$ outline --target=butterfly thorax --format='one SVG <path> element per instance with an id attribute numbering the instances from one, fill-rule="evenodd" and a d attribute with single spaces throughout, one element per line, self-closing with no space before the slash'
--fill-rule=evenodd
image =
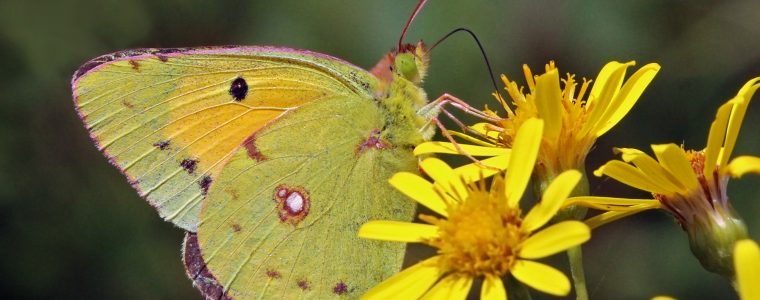
<path id="1" fill-rule="evenodd" d="M 416 145 L 431 139 L 434 132 L 434 126 L 431 126 L 431 119 L 437 115 L 439 109 L 429 106 L 426 93 L 420 86 L 426 74 L 430 54 L 425 50 L 425 45 L 421 42 L 416 45 L 406 45 L 403 49 L 389 53 L 372 69 L 372 73 L 378 77 L 381 81 L 379 92 L 381 100 L 381 106 L 385 119 L 385 127 L 381 134 L 382 138 L 396 146 Z"/>

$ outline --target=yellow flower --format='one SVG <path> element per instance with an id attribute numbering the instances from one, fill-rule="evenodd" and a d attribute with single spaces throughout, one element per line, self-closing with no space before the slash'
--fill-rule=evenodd
<path id="1" fill-rule="evenodd" d="M 760 249 L 754 241 L 747 239 L 738 241 L 734 249 L 734 260 L 736 272 L 736 287 L 741 299 L 746 300 L 760 300 L 760 285 L 757 284 L 760 282 Z"/>
<path id="2" fill-rule="evenodd" d="M 371 221 L 360 227 L 359 236 L 364 238 L 404 242 L 419 242 L 437 248 L 437 255 L 402 271 L 371 289 L 364 297 L 368 299 L 418 299 L 464 299 L 476 278 L 484 278 L 481 299 L 505 299 L 506 292 L 501 278 L 510 274 L 528 286 L 553 295 L 566 295 L 570 290 L 570 282 L 564 274 L 549 266 L 533 261 L 581 244 L 590 238 L 590 229 L 579 221 L 565 221 L 541 229 L 554 215 L 582 176 L 578 171 L 571 170 L 559 175 L 543 196 L 541 202 L 523 216 L 519 204 L 531 175 L 539 147 L 543 121 L 534 119 L 526 121 L 515 139 L 507 176 L 496 175 L 489 189 L 483 180 L 467 181 L 443 162 L 434 158 L 425 159 L 420 165 L 435 182 L 431 183 L 412 173 L 396 173 L 389 182 L 407 196 L 435 212 L 441 216 L 421 215 L 420 218 L 428 224 L 391 221 Z"/>
<path id="3" fill-rule="evenodd" d="M 760 77 L 748 81 L 734 97 L 720 107 L 711 125 L 706 148 L 701 151 L 685 150 L 674 144 L 651 145 L 657 161 L 640 150 L 625 148 L 616 149 L 622 154 L 623 161 L 614 160 L 607 163 L 593 173 L 598 176 L 607 175 L 625 184 L 651 193 L 658 202 L 642 200 L 626 204 L 626 199 L 614 198 L 584 197 L 573 198 L 568 202 L 584 204 L 592 202 L 596 205 L 615 207 L 617 210 L 593 218 L 586 223 L 594 227 L 614 219 L 646 209 L 661 207 L 675 217 L 688 234 L 692 251 L 706 269 L 733 278 L 733 268 L 731 257 L 734 242 L 747 236 L 743 221 L 735 213 L 729 202 L 726 189 L 729 177 L 740 177 L 747 173 L 760 173 L 760 158 L 751 156 L 740 156 L 729 162 L 743 119 L 751 98 L 760 86 Z"/>
<path id="4" fill-rule="evenodd" d="M 576 82 L 574 75 L 568 74 L 565 79 L 560 80 L 560 73 L 552 61 L 544 67 L 546 72 L 535 77 L 527 66 L 522 66 L 528 86 L 527 93 L 515 82 L 502 75 L 506 90 L 512 99 L 514 110 L 498 95 L 494 95 L 506 112 L 506 117 L 493 122 L 476 124 L 469 129 L 470 134 L 453 133 L 475 145 L 460 144 L 467 153 L 474 156 L 492 156 L 495 148 L 512 148 L 516 132 L 531 118 L 544 119 L 545 125 L 536 171 L 539 178 L 548 180 L 565 170 L 575 169 L 584 170 L 585 158 L 598 137 L 607 132 L 625 116 L 660 69 L 659 65 L 654 63 L 648 64 L 638 70 L 626 82 L 624 79 L 627 69 L 635 64 L 634 62 L 623 63 L 611 62 L 604 66 L 598 75 L 592 88 L 591 81 L 584 79 L 582 83 Z M 455 153 L 453 144 L 440 142 L 428 142 L 417 147 L 414 154 L 441 153 Z M 487 111 L 495 116 L 495 112 Z M 490 165 L 496 167 L 504 166 Z"/>

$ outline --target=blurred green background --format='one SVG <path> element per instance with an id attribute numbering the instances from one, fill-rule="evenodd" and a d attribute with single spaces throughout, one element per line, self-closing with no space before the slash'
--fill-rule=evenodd
<path id="1" fill-rule="evenodd" d="M 0 296 L 10 299 L 78 298 L 139 299 L 200 299 L 184 272 L 180 258 L 181 231 L 166 223 L 139 197 L 90 142 L 73 109 L 69 81 L 77 66 L 95 56 L 128 48 L 235 44 L 292 46 L 327 53 L 368 68 L 393 47 L 415 1 L 141 1 L 109 0 L 35 1 L 3 0 L 0 4 L 0 159 Z M 591 78 L 609 60 L 661 63 L 662 70 L 629 115 L 607 135 L 600 139 L 587 164 L 590 171 L 612 157 L 613 145 L 648 149 L 649 143 L 682 142 L 689 148 L 702 148 L 716 108 L 749 79 L 760 74 L 760 2 L 756 1 L 479 1 L 430 1 L 412 27 L 408 41 L 422 39 L 431 42 L 457 26 L 469 27 L 482 39 L 496 72 L 520 79 L 523 62 L 539 70 L 549 60 L 556 60 L 560 70 Z M 645 299 L 661 293 L 684 299 L 715 299 L 736 297 L 728 282 L 703 270 L 690 253 L 684 232 L 663 212 L 650 212 L 598 229 L 585 248 L 589 288 L 593 299 Z M 432 98 L 446 91 L 479 106 L 492 102 L 490 82 L 477 47 L 467 36 L 455 36 L 435 50 L 425 88 Z M 729 194 L 737 211 L 745 218 L 755 239 L 760 239 L 760 192 L 757 175 L 731 181 Z M 749 109 L 735 154 L 760 154 L 760 99 Z M 613 182 L 593 179 L 592 190 L 603 195 L 646 197 L 644 193 L 624 188 Z M 552 261 L 564 262 L 561 254 Z"/>

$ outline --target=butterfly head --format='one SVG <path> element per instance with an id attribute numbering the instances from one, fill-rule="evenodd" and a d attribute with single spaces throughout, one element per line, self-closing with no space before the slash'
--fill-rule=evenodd
<path id="1" fill-rule="evenodd" d="M 419 85 L 426 75 L 429 61 L 429 53 L 424 43 L 420 41 L 416 45 L 410 44 L 404 44 L 401 48 L 390 52 L 381 59 L 371 72 L 379 78 L 388 83 L 392 81 L 394 77 L 400 77 Z"/>
<path id="2" fill-rule="evenodd" d="M 429 54 L 423 42 L 419 41 L 417 45 L 407 44 L 397 51 L 393 60 L 393 71 L 398 75 L 417 84 L 421 83 L 426 75 L 429 61 Z"/>

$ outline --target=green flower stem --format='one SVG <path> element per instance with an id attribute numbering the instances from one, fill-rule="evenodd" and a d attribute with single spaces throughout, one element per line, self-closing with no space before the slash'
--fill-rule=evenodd
<path id="1" fill-rule="evenodd" d="M 581 300 L 589 300 L 586 284 L 583 262 L 583 257 L 581 245 L 578 245 L 567 250 L 572 277 L 576 295 L 576 299 Z M 570 196 L 584 196 L 590 194 L 589 182 L 584 169 L 580 169 L 583 175 L 581 180 L 574 189 Z M 568 207 L 565 211 L 567 219 L 583 220 L 585 217 L 587 212 L 587 208 L 578 206 Z"/>
<path id="2" fill-rule="evenodd" d="M 580 245 L 571 248 L 567 250 L 567 254 L 569 259 L 572 277 L 576 295 L 576 299 L 581 300 L 589 300 L 585 279 L 585 274 L 583 264 L 582 250 Z"/>
<path id="3" fill-rule="evenodd" d="M 581 246 L 579 245 L 567 250 L 572 277 L 576 295 L 576 299 L 581 300 L 588 300 L 588 294 L 586 286 L 585 276 Z M 554 218 L 554 222 L 559 222 L 567 220 L 583 220 L 587 212 L 587 208 L 579 206 L 570 206 L 560 211 Z M 538 196 L 542 195 L 545 190 L 556 175 L 542 169 L 539 173 L 537 182 L 534 183 L 534 189 L 538 192 Z M 589 183 L 584 168 L 579 169 L 583 175 L 580 182 L 576 185 L 575 189 L 571 192 L 570 196 L 585 196 L 589 195 Z"/>

